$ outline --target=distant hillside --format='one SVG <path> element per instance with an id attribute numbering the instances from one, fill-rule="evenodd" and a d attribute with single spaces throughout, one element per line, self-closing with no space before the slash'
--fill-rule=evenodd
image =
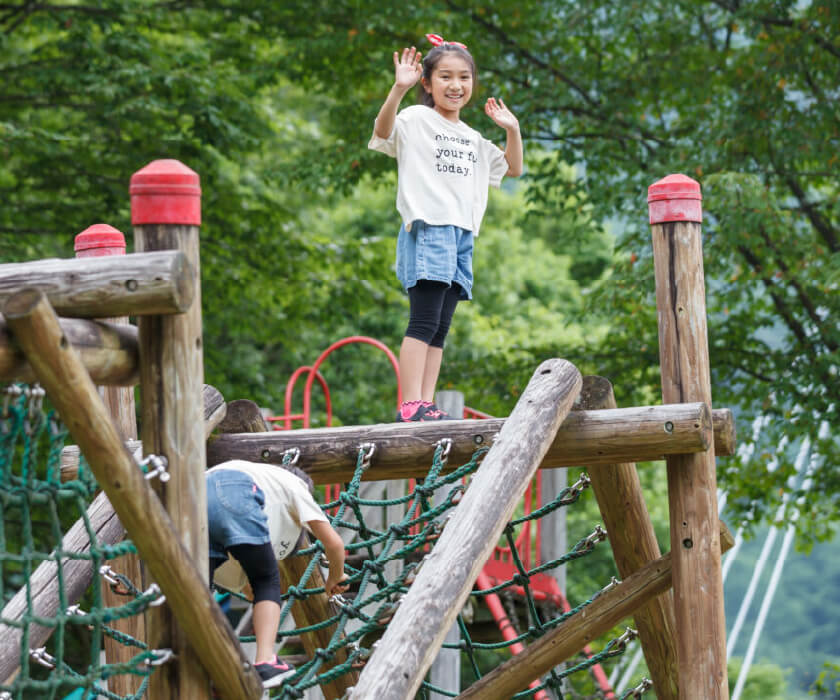
<path id="1" fill-rule="evenodd" d="M 818 543 L 809 555 L 793 551 L 789 554 L 756 651 L 754 663 L 773 663 L 789 671 L 787 678 L 792 697 L 806 697 L 808 689 L 819 674 L 825 661 L 840 662 L 840 562 L 840 542 Z M 765 529 L 754 539 L 743 544 L 725 583 L 725 603 L 728 635 L 730 633 L 767 534 Z M 746 653 L 767 586 L 780 549 L 784 533 L 780 532 L 766 564 L 744 625 L 732 655 L 743 658 Z"/>

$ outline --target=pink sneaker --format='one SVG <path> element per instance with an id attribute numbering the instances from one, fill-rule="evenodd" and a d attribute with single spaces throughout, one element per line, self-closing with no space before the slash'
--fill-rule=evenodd
<path id="1" fill-rule="evenodd" d="M 259 675 L 263 683 L 263 688 L 273 688 L 283 683 L 286 678 L 294 674 L 296 670 L 293 666 L 285 662 L 279 660 L 275 654 L 273 661 L 264 663 L 256 664 L 255 668 Z"/>

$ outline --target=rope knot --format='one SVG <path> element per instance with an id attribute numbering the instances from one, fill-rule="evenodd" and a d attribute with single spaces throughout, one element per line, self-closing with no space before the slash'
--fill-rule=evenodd
<path id="1" fill-rule="evenodd" d="M 323 648 L 319 648 L 315 650 L 314 655 L 323 661 L 330 661 L 334 657 L 334 653 Z"/>
<path id="2" fill-rule="evenodd" d="M 365 560 L 363 563 L 363 568 L 374 573 L 381 573 L 384 569 L 384 565 L 378 561 L 372 560 Z"/>
<path id="3" fill-rule="evenodd" d="M 303 600 L 307 597 L 305 593 L 300 589 L 296 586 L 289 586 L 287 590 L 287 594 L 291 597 L 297 600 Z"/>

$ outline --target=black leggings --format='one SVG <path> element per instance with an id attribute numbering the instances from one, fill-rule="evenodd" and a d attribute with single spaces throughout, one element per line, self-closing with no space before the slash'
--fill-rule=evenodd
<path id="1" fill-rule="evenodd" d="M 462 291 L 461 286 L 454 282 L 450 285 L 443 282 L 422 279 L 416 285 L 408 289 L 410 305 L 410 317 L 405 335 L 437 348 L 443 348 L 445 338 L 450 328 L 451 320 Z"/>
<path id="2" fill-rule="evenodd" d="M 254 595 L 253 602 L 257 603 L 263 600 L 272 600 L 282 606 L 282 591 L 279 574 L 277 560 L 271 544 L 266 543 L 259 545 L 245 544 L 232 546 L 227 549 L 230 553 L 241 565 L 249 581 Z M 210 574 L 209 579 L 212 583 L 215 570 L 227 560 L 216 557 L 210 557 Z"/>

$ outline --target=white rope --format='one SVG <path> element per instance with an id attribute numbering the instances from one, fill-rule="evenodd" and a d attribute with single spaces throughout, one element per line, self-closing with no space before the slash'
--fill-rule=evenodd
<path id="1" fill-rule="evenodd" d="M 762 604 L 743 664 L 741 668 L 731 700 L 739 700 L 747 679 L 771 604 L 782 575 L 783 568 L 795 535 L 795 524 L 799 516 L 799 511 L 795 510 L 790 519 L 790 525 L 786 528 L 784 540 L 765 595 Z M 807 471 L 802 483 L 801 490 L 804 494 L 811 488 L 813 481 L 811 477 L 818 465 L 818 459 L 816 455 L 811 455 Z M 829 427 L 827 421 L 822 421 L 818 434 L 818 439 L 826 439 L 829 435 Z M 810 444 L 810 440 L 805 438 L 802 445 Z M 799 469 L 799 458 L 796 465 Z"/>

